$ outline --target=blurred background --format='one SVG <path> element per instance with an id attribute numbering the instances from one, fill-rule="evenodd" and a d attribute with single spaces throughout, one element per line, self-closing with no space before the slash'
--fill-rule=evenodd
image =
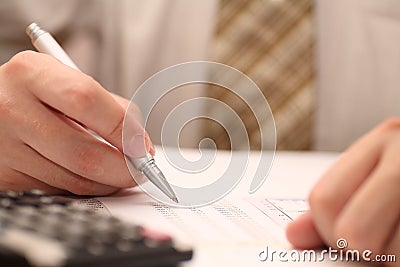
<path id="1" fill-rule="evenodd" d="M 218 18 L 212 42 L 211 59 L 229 65 L 241 71 L 250 77 L 259 87 L 268 101 L 274 116 L 277 133 L 277 149 L 284 150 L 307 150 L 313 147 L 313 131 L 315 116 L 315 72 L 314 68 L 315 58 L 314 53 L 315 45 L 314 4 L 312 0 L 288 1 L 284 0 L 256 1 L 224 0 L 219 2 L 219 6 L 216 16 Z M 209 94 L 235 108 L 247 127 L 249 134 L 252 149 L 260 149 L 260 128 L 255 121 L 249 109 L 235 107 L 236 101 L 230 101 L 233 95 L 224 91 L 209 87 Z M 226 148 L 228 139 L 221 132 L 221 127 L 208 128 L 211 136 L 222 147 Z"/>
<path id="2" fill-rule="evenodd" d="M 250 77 L 258 86 L 268 101 L 273 113 L 276 125 L 278 150 L 321 150 L 342 151 L 355 140 L 385 118 L 400 115 L 400 45 L 400 0 L 277 0 L 161 0 L 157 1 L 131 0 L 67 0 L 1 0 L 0 5 L 0 63 L 4 63 L 19 51 L 33 48 L 24 33 L 25 28 L 32 20 L 53 33 L 84 72 L 92 76 L 106 88 L 130 99 L 136 88 L 153 74 L 171 65 L 194 60 L 211 60 L 232 66 Z M 264 125 L 257 125 L 251 110 L 231 93 L 212 85 L 182 88 L 165 97 L 152 116 L 152 120 L 146 127 L 154 142 L 159 145 L 163 116 L 183 101 L 199 96 L 205 96 L 223 101 L 233 108 L 244 123 L 248 132 L 251 148 L 259 150 L 261 141 L 260 128 Z M 182 146 L 197 147 L 200 140 L 205 137 L 211 137 L 219 148 L 231 148 L 224 128 L 208 120 L 187 124 L 178 140 Z M 191 106 L 213 117 L 214 106 Z M 148 95 L 158 95 L 152 90 Z"/>

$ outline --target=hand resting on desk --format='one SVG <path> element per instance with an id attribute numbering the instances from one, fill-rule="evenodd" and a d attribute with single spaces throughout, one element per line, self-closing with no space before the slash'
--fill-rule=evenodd
<path id="1" fill-rule="evenodd" d="M 130 101 L 111 94 L 90 77 L 63 64 L 49 55 L 28 51 L 17 54 L 0 68 L 0 190 L 22 190 L 36 188 L 52 193 L 70 193 L 86 195 L 107 195 L 121 188 L 134 186 L 135 184 L 126 166 L 122 152 L 122 128 L 125 111 Z M 117 148 L 114 148 L 99 140 L 86 130 L 91 129 Z M 149 139 L 145 138 L 148 152 L 154 153 L 154 149 Z M 138 120 L 138 128 L 142 129 Z"/>
<path id="2" fill-rule="evenodd" d="M 336 249 L 336 241 L 340 238 L 346 239 L 349 249 L 355 249 L 359 251 L 370 250 L 375 255 L 396 255 L 396 260 L 400 260 L 400 147 L 400 119 L 389 119 L 371 131 L 350 147 L 314 187 L 309 198 L 310 212 L 300 217 L 287 227 L 287 236 L 294 246 L 301 248 L 316 248 L 324 243 Z M 388 262 L 387 266 L 397 266 L 398 262 Z"/>

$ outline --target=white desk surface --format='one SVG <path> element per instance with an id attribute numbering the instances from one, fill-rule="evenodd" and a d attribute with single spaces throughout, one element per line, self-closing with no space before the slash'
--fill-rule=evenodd
<path id="1" fill-rule="evenodd" d="M 269 176 L 263 185 L 252 197 L 274 199 L 284 198 L 293 199 L 305 199 L 313 185 L 334 161 L 338 158 L 339 154 L 335 153 L 307 152 L 277 152 Z M 183 265 L 188 267 L 209 266 L 283 266 L 289 263 L 275 262 L 262 262 L 258 260 L 257 253 L 265 245 L 279 246 L 276 249 L 292 249 L 286 239 L 282 238 L 283 230 L 267 222 L 266 226 L 273 236 L 276 232 L 280 232 L 280 240 L 285 239 L 281 242 L 275 243 L 267 239 L 259 239 L 257 244 L 249 246 L 234 242 L 216 243 L 194 243 L 195 254 L 194 260 Z M 154 214 L 154 208 L 149 205 L 150 198 L 143 194 L 136 194 L 132 196 L 113 197 L 101 198 L 101 200 L 111 212 L 115 216 L 145 224 L 158 227 L 162 230 L 170 231 L 174 234 L 179 231 L 174 231 L 170 224 Z M 248 190 L 252 175 L 251 171 L 256 165 L 257 153 L 250 154 L 248 169 L 241 182 L 225 199 L 229 199 L 249 197 Z M 208 228 L 194 218 L 189 210 L 178 209 L 172 212 L 180 214 L 180 223 L 189 224 L 193 223 L 197 225 L 197 235 L 207 235 L 212 228 Z M 309 266 L 314 264 L 326 266 L 348 266 L 353 264 L 326 261 L 315 263 L 310 262 L 296 263 L 290 263 L 298 266 Z M 170 167 L 160 150 L 156 156 L 157 163 L 169 178 Z M 228 158 L 229 153 L 223 152 L 217 155 L 219 160 Z M 184 153 L 195 154 L 199 151 L 188 150 Z M 245 158 L 247 153 L 239 152 Z M 209 207 L 211 216 L 214 211 Z M 241 221 L 240 226 L 246 226 Z M 262 222 L 262 228 L 266 225 Z"/>

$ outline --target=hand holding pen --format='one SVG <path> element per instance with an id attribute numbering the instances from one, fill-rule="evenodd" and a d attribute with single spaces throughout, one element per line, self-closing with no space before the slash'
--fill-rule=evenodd
<path id="1" fill-rule="evenodd" d="M 52 56 L 30 51 L 26 51 L 18 54 L 9 61 L 0 67 L 0 122 L 2 126 L 0 132 L 0 151 L 3 155 L 0 159 L 0 189 L 9 189 L 20 190 L 36 188 L 53 193 L 64 193 L 69 192 L 82 195 L 104 195 L 112 193 L 121 188 L 131 187 L 135 185 L 126 165 L 122 151 L 121 135 L 125 109 L 129 101 L 112 95 L 93 79 L 79 71 L 66 65 Z M 143 143 L 147 152 L 154 153 L 151 143 L 142 130 L 137 137 L 144 137 Z M 112 146 L 100 140 L 86 130 L 91 129 L 109 142 Z M 140 126 L 139 121 L 134 122 Z"/>

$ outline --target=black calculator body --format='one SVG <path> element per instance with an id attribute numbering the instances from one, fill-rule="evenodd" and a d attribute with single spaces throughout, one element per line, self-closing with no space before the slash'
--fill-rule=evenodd
<path id="1" fill-rule="evenodd" d="M 138 225 L 127 223 L 110 215 L 99 214 L 88 208 L 76 205 L 71 199 L 61 196 L 48 195 L 38 190 L 32 190 L 23 192 L 9 191 L 0 191 L 0 266 L 8 267 L 16 266 L 21 267 L 25 266 L 40 267 L 80 267 L 84 266 L 105 267 L 175 266 L 181 262 L 192 258 L 192 250 L 188 247 L 177 243 L 170 236 Z"/>

